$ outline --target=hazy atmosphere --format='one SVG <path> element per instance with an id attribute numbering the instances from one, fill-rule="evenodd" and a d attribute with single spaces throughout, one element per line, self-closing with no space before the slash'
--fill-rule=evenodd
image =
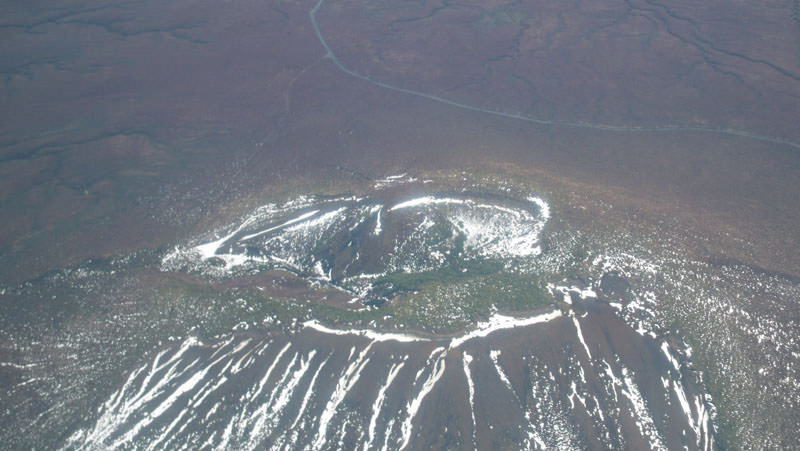
<path id="1" fill-rule="evenodd" d="M 800 7 L 797 0 L 766 1 L 712 0 L 481 1 L 229 0 L 118 1 L 36 0 L 0 4 L 0 447 L 10 449 L 408 449 L 791 449 L 800 441 Z"/>

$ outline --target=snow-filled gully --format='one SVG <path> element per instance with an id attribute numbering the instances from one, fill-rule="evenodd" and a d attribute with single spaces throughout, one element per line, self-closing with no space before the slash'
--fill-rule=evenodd
<path id="1" fill-rule="evenodd" d="M 701 394 L 692 392 L 658 343 L 642 344 L 654 348 L 649 362 L 617 352 L 618 342 L 605 340 L 600 327 L 623 327 L 623 323 L 596 326 L 591 315 L 578 319 L 556 310 L 520 318 L 498 314 L 462 335 L 444 338 L 353 329 L 335 329 L 310 320 L 291 333 L 273 333 L 261 340 L 234 335 L 209 345 L 190 338 L 156 354 L 152 361 L 135 370 L 101 408 L 95 424 L 74 434 L 65 448 L 100 449 L 130 445 L 154 449 L 176 443 L 195 443 L 199 449 L 419 449 L 431 445 L 440 433 L 467 448 L 485 448 L 499 444 L 503 437 L 513 437 L 524 449 L 647 446 L 654 449 L 675 447 L 674 436 L 663 432 L 679 422 L 691 448 L 712 449 L 714 442 Z M 614 340 L 649 340 L 633 331 Z M 520 406 L 512 410 L 499 402 L 505 398 Z M 647 368 L 659 365 L 669 371 L 655 374 Z M 432 425 L 433 418 L 448 418 L 448 424 Z M 492 423 L 492 417 L 506 415 L 499 424 Z M 618 431 L 625 431 L 626 443 Z"/>
<path id="2" fill-rule="evenodd" d="M 709 405 L 696 383 L 685 377 L 685 363 L 663 338 L 634 329 L 614 312 L 615 305 L 598 302 L 594 288 L 551 285 L 547 287 L 561 306 L 525 316 L 495 313 L 459 334 L 449 336 L 359 328 L 336 328 L 314 319 L 297 323 L 289 330 L 234 332 L 209 344 L 190 337 L 160 351 L 148 362 L 133 371 L 99 409 L 93 423 L 70 436 L 65 449 L 106 449 L 110 447 L 165 448 L 181 442 L 194 449 L 421 449 L 446 444 L 467 449 L 488 449 L 511 446 L 529 449 L 673 449 L 714 449 L 715 441 Z M 445 263 L 441 256 L 457 250 L 466 259 L 501 259 L 519 270 L 541 255 L 540 236 L 551 216 L 550 205 L 539 197 L 500 200 L 473 195 L 425 195 L 410 198 L 300 197 L 282 204 L 263 206 L 216 236 L 178 247 L 162 259 L 163 270 L 197 270 L 221 277 L 236 277 L 237 271 L 285 269 L 314 281 L 334 285 L 365 301 L 373 288 L 371 282 L 393 271 L 420 272 L 440 269 Z M 320 243 L 360 244 L 344 263 L 315 254 Z M 380 187 L 403 183 L 405 175 L 382 181 Z M 444 227 L 461 241 L 435 234 Z M 616 261 L 609 259 L 593 263 L 613 266 Z M 396 243 L 390 250 L 379 246 L 384 242 Z"/>

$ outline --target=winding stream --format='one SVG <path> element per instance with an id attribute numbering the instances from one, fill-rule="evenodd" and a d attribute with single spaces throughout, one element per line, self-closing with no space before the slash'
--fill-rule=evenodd
<path id="1" fill-rule="evenodd" d="M 376 86 L 393 91 L 423 98 L 458 108 L 481 113 L 547 126 L 580 128 L 622 133 L 686 133 L 695 132 L 716 134 L 739 137 L 776 144 L 789 146 L 800 149 L 800 143 L 778 137 L 768 136 L 747 131 L 727 128 L 719 128 L 692 126 L 665 126 L 651 127 L 621 126 L 588 122 L 549 120 L 484 108 L 451 100 L 438 96 L 386 83 L 372 78 L 349 68 L 341 62 L 327 42 L 319 27 L 316 14 L 326 1 L 320 0 L 309 13 L 314 32 L 327 53 L 325 56 L 331 60 L 342 72 Z"/>

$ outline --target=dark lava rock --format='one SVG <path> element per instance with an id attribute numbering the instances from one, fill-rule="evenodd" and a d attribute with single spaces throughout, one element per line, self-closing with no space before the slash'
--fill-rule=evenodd
<path id="1" fill-rule="evenodd" d="M 612 271 L 604 274 L 601 279 L 599 287 L 603 295 L 610 296 L 624 296 L 630 291 L 631 287 L 627 279 L 617 271 Z"/>

